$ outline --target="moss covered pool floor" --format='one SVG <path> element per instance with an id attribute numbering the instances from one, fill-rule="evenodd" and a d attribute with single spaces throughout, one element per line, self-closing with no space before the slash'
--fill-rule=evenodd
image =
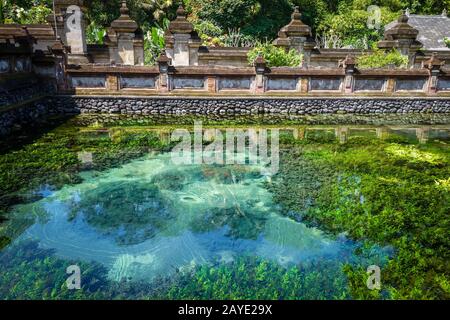
<path id="1" fill-rule="evenodd" d="M 78 116 L 29 133 L 23 132 L 0 142 L 0 299 L 448 299 L 450 295 L 449 239 L 450 221 L 450 125 L 417 121 L 412 124 L 391 122 L 387 125 L 310 120 L 284 119 L 265 121 L 248 119 L 223 122 L 205 121 L 203 131 L 205 148 L 211 143 L 210 132 L 222 132 L 226 137 L 226 129 L 267 131 L 269 136 L 278 133 L 279 168 L 269 174 L 262 164 L 174 164 L 170 153 L 178 143 L 170 138 L 176 128 L 194 131 L 193 119 L 188 118 L 158 125 L 152 120 Z M 81 290 L 70 290 L 67 286 L 67 267 L 74 265 L 81 269 Z M 372 291 L 367 286 L 367 267 L 377 265 L 381 270 L 381 289 Z M 236 157 L 248 157 L 237 152 Z"/>

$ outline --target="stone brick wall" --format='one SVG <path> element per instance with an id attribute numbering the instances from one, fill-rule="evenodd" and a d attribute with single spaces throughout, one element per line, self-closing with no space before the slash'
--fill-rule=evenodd
<path id="1" fill-rule="evenodd" d="M 143 115 L 166 114 L 193 114 L 197 115 L 216 114 L 220 115 L 239 114 L 290 114 L 294 115 L 337 114 L 384 114 L 393 113 L 397 114 L 410 113 L 450 113 L 450 99 L 434 99 L 420 98 L 410 99 L 406 98 L 384 99 L 368 99 L 360 98 L 356 99 L 332 98 L 300 98 L 296 99 L 270 98 L 224 98 L 220 99 L 208 98 L 147 98 L 95 97 L 55 96 L 46 100 L 52 113 L 98 113 Z"/>
<path id="2" fill-rule="evenodd" d="M 0 111 L 5 108 L 29 101 L 33 99 L 38 98 L 55 93 L 56 88 L 54 82 L 50 80 L 41 81 L 37 79 L 35 79 L 30 75 L 27 79 L 19 81 L 10 80 L 4 81 L 0 81 Z"/>
<path id="3" fill-rule="evenodd" d="M 33 126 L 37 124 L 49 114 L 49 104 L 44 100 L 36 102 L 27 105 L 6 111 L 0 112 L 0 137 L 8 135 L 15 131 L 21 131 L 24 126 Z"/>

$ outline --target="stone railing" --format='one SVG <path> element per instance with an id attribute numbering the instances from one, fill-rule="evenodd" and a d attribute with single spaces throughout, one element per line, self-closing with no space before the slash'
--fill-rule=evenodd
<path id="1" fill-rule="evenodd" d="M 440 68 L 437 73 L 427 68 L 405 69 L 374 69 L 360 70 L 351 66 L 336 68 L 267 68 L 264 65 L 246 68 L 201 66 L 195 67 L 171 67 L 161 62 L 159 67 L 92 65 L 85 65 L 67 69 L 68 89 L 63 93 L 68 94 L 91 95 L 124 95 L 139 96 L 143 95 L 216 96 L 250 96 L 254 95 L 269 96 L 380 96 L 437 96 L 450 97 L 450 69 Z"/>

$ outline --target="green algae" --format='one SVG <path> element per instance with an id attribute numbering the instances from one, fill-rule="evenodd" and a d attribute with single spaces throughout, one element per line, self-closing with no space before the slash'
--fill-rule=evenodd
<path id="1" fill-rule="evenodd" d="M 178 273 L 173 277 L 161 277 L 151 283 L 123 281 L 117 282 L 105 278 L 106 271 L 101 264 L 83 262 L 83 261 L 58 259 L 50 250 L 40 249 L 35 242 L 23 242 L 15 252 L 8 250 L 0 254 L 0 262 L 4 268 L 0 282 L 0 295 L 3 299 L 58 300 L 72 299 L 76 300 L 95 299 L 101 300 L 124 299 L 272 299 L 350 299 L 349 293 L 346 289 L 346 277 L 341 271 L 342 267 L 338 261 L 309 262 L 297 267 L 284 268 L 270 261 L 251 257 L 243 257 L 233 262 L 216 266 L 201 266 L 188 272 Z M 69 290 L 65 283 L 68 275 L 64 272 L 68 266 L 74 264 L 81 267 L 81 290 Z"/>
<path id="2" fill-rule="evenodd" d="M 369 291 L 366 286 L 366 263 L 344 263 L 340 261 L 325 261 L 285 268 L 273 261 L 251 257 L 237 259 L 232 262 L 195 266 L 168 279 L 156 279 L 153 285 L 113 281 L 98 275 L 106 273 L 103 266 L 84 262 L 63 260 L 41 250 L 34 257 L 29 249 L 13 253 L 7 249 L 0 259 L 6 265 L 5 276 L 0 282 L 2 298 L 55 299 L 173 298 L 230 299 L 252 298 L 271 299 L 448 299 L 450 294 L 449 242 L 448 238 L 450 203 L 449 187 L 450 171 L 450 151 L 447 144 L 433 141 L 418 145 L 414 138 L 393 134 L 378 140 L 369 134 L 352 137 L 340 144 L 332 130 L 308 132 L 305 139 L 295 139 L 289 133 L 280 136 L 281 157 L 279 174 L 264 185 L 272 193 L 274 203 L 279 205 L 284 215 L 335 236 L 342 234 L 365 245 L 354 252 L 362 258 L 375 245 L 392 247 L 393 253 L 388 262 L 380 261 L 383 291 Z M 151 150 L 169 150 L 171 145 L 157 133 L 136 128 L 121 128 L 85 130 L 68 124 L 39 137 L 30 144 L 0 154 L 0 204 L 6 218 L 11 207 L 18 203 L 33 202 L 42 197 L 39 190 L 45 184 L 55 191 L 66 185 L 76 185 L 84 180 L 83 172 L 87 170 L 93 176 L 111 168 L 119 167 L 143 156 Z M 120 245 L 136 244 L 153 237 L 159 231 L 171 232 L 165 221 L 171 204 L 170 196 L 162 204 L 160 192 L 181 192 L 194 176 L 229 186 L 253 177 L 253 170 L 204 167 L 182 173 L 166 172 L 153 176 L 149 184 L 128 193 L 126 184 L 101 188 L 107 194 L 93 193 L 78 204 L 71 217 L 75 220 L 81 209 L 88 222 L 101 233 L 112 235 Z M 189 222 L 191 231 L 205 233 L 228 226 L 228 237 L 236 239 L 254 239 L 265 230 L 272 230 L 266 216 L 253 213 L 251 209 L 259 203 L 249 200 L 244 208 L 221 208 L 211 209 Z M 75 293 L 64 288 L 65 266 L 76 262 L 93 272 L 85 275 L 89 284 L 97 284 Z M 20 224 L 4 221 L 0 228 L 7 235 L 0 238 L 0 248 L 6 248 L 34 222 L 25 216 Z M 154 203 L 161 214 L 150 218 L 133 205 L 143 197 Z M 92 163 L 85 164 L 79 159 L 80 152 L 92 153 Z M 104 215 L 92 204 L 103 199 L 101 206 L 112 214 Z M 12 279 L 17 272 L 25 275 L 23 283 Z M 118 203 L 133 214 L 121 216 Z M 195 195 L 186 195 L 186 201 L 195 201 Z M 17 262 L 20 268 L 5 262 L 9 259 Z M 49 279 L 44 276 L 55 271 L 58 275 Z M 30 262 L 22 266 L 23 253 Z M 35 286 L 32 291 L 25 283 Z M 367 262 L 374 263 L 373 255 Z M 122 225 L 128 227 L 117 232 Z"/>
<path id="3" fill-rule="evenodd" d="M 321 140 L 320 146 L 302 143 L 297 148 L 282 152 L 279 180 L 269 188 L 275 195 L 275 201 L 283 205 L 286 215 L 293 215 L 298 219 L 334 234 L 344 232 L 352 239 L 393 246 L 395 255 L 383 270 L 383 282 L 393 299 L 448 299 L 450 294 L 448 290 L 448 280 L 450 275 L 448 231 L 450 227 L 448 217 L 450 210 L 450 194 L 445 186 L 450 174 L 450 149 L 445 145 L 440 144 L 410 145 L 406 139 L 392 139 L 380 140 L 364 138 L 355 138 L 342 145 Z M 367 289 L 364 281 L 367 277 L 365 268 L 347 267 L 352 295 L 356 298 L 378 298 L 377 294 Z"/>

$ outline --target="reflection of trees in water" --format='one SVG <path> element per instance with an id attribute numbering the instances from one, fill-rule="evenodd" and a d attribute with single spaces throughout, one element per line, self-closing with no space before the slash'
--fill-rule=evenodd
<path id="1" fill-rule="evenodd" d="M 95 189 L 87 193 L 82 196 L 80 202 L 76 204 L 72 211 L 71 219 L 74 219 L 77 215 L 82 214 L 86 222 L 101 232 L 113 236 L 118 244 L 127 245 L 140 243 L 155 236 L 158 231 L 165 228 L 173 216 L 172 204 L 168 203 L 162 196 L 158 188 L 151 184 L 127 181 L 122 183 L 102 183 Z"/>
<path id="2" fill-rule="evenodd" d="M 238 203 L 234 207 L 228 208 L 217 208 L 209 209 L 204 213 L 198 216 L 191 224 L 191 229 L 195 232 L 209 232 L 226 226 L 228 230 L 228 236 L 235 239 L 257 239 L 264 229 L 267 218 L 267 213 L 255 210 L 247 203 L 248 207 L 242 208 Z"/>
<path id="3" fill-rule="evenodd" d="M 145 116 L 141 116 L 136 121 L 136 115 L 104 115 L 100 114 L 79 116 L 72 119 L 71 124 L 81 126 L 88 126 L 97 123 L 106 126 L 110 126 L 117 125 L 118 122 L 123 125 L 154 125 L 158 126 L 166 124 L 169 125 L 182 125 L 191 126 L 196 121 L 201 121 L 204 126 L 217 124 L 221 126 L 228 123 L 231 125 L 274 125 L 279 124 L 284 126 L 288 124 L 307 125 L 376 125 L 380 126 L 391 125 L 403 125 L 414 124 L 419 126 L 422 125 L 449 124 L 450 120 L 450 115 L 446 114 L 410 113 L 408 114 L 370 114 L 366 115 L 350 114 L 335 114 L 309 115 L 277 114 L 266 114 L 250 115 L 228 114 L 190 115 L 178 115 L 162 114 Z"/>
<path id="4" fill-rule="evenodd" d="M 110 183 L 101 183 L 94 189 L 81 195 L 80 201 L 74 203 L 70 217 L 71 221 L 80 215 L 90 225 L 103 234 L 113 236 L 119 245 L 129 245 L 141 243 L 154 237 L 157 233 L 166 229 L 176 216 L 175 204 L 161 193 L 165 191 L 176 192 L 195 187 L 190 184 L 212 181 L 216 184 L 224 186 L 241 183 L 245 180 L 259 177 L 261 173 L 247 166 L 192 166 L 192 167 L 169 170 L 154 176 L 150 182 L 129 181 Z M 222 196 L 233 203 L 233 207 L 221 208 L 206 208 L 196 216 L 192 225 L 192 231 L 201 232 L 213 230 L 221 227 L 228 226 L 230 236 L 237 238 L 255 239 L 263 229 L 266 218 L 264 214 L 254 209 L 252 200 L 241 201 L 229 190 L 217 196 Z"/>
<path id="5" fill-rule="evenodd" d="M 228 186 L 244 183 L 249 180 L 260 178 L 260 172 L 252 167 L 241 165 L 226 166 L 216 165 L 206 165 L 202 166 L 193 166 L 187 169 L 167 171 L 157 175 L 152 179 L 152 183 L 162 190 L 179 191 L 183 190 L 186 191 L 194 187 L 189 184 L 200 182 L 214 182 L 215 185 L 224 187 L 214 190 L 219 192 L 214 196 L 232 204 L 231 206 L 219 208 L 206 207 L 197 212 L 190 226 L 191 230 L 195 232 L 206 232 L 215 230 L 224 227 L 229 229 L 229 236 L 235 238 L 252 239 L 256 239 L 263 230 L 267 217 L 267 212 L 260 210 L 254 206 L 259 201 L 249 199 L 241 200 Z M 193 197 L 198 196 L 195 191 Z"/>
<path id="6" fill-rule="evenodd" d="M 179 191 L 191 184 L 199 181 L 204 182 L 209 181 L 213 181 L 217 183 L 227 185 L 240 183 L 247 179 L 256 179 L 260 177 L 260 171 L 245 165 L 235 165 L 231 166 L 215 165 L 204 165 L 200 166 L 193 166 L 186 168 L 175 169 L 158 174 L 153 177 L 152 182 L 154 185 L 163 190 Z"/>

